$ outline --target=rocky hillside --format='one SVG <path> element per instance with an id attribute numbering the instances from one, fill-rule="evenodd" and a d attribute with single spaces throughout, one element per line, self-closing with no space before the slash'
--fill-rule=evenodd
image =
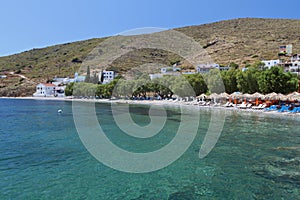
<path id="1" fill-rule="evenodd" d="M 234 62 L 241 65 L 254 62 L 258 60 L 267 59 L 276 59 L 279 47 L 281 45 L 293 44 L 293 52 L 300 53 L 300 20 L 278 19 L 262 19 L 245 18 L 241 19 L 235 19 L 197 26 L 193 26 L 176 29 L 176 30 L 180 31 L 193 38 L 206 48 L 206 49 L 215 61 L 226 66 L 229 62 Z"/>
<path id="2" fill-rule="evenodd" d="M 227 65 L 231 62 L 237 63 L 241 66 L 253 63 L 259 60 L 266 59 L 276 59 L 279 45 L 293 44 L 293 51 L 300 53 L 300 20 L 278 19 L 262 19 L 244 18 L 224 21 L 196 26 L 192 26 L 174 29 L 193 38 L 201 44 L 207 51 L 214 61 L 223 65 Z M 0 75 L 7 74 L 7 78 L 0 79 L 0 96 L 25 96 L 33 94 L 35 83 L 51 80 L 55 75 L 60 76 L 72 76 L 78 69 L 85 58 L 94 48 L 106 38 L 100 38 L 58 45 L 40 49 L 36 49 L 13 55 L 0 58 Z M 109 68 L 122 72 L 140 64 L 150 62 L 155 62 L 169 65 L 177 61 L 184 63 L 180 57 L 171 53 L 153 49 L 142 49 L 133 51 L 116 60 Z"/>

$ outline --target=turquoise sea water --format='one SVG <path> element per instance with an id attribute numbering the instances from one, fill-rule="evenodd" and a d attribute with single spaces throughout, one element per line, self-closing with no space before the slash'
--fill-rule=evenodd
<path id="1" fill-rule="evenodd" d="M 137 174 L 121 172 L 110 168 L 97 161 L 85 148 L 81 141 L 74 125 L 71 102 L 0 99 L 0 199 L 142 199 L 267 199 L 300 199 L 300 119 L 294 117 L 265 115 L 261 113 L 241 113 L 227 111 L 225 125 L 218 143 L 209 155 L 203 159 L 199 159 L 199 149 L 209 125 L 211 114 L 216 110 L 200 110 L 201 117 L 197 136 L 192 144 L 188 149 L 177 161 L 163 169 L 149 173 Z M 172 140 L 181 121 L 179 110 L 175 108 L 168 108 L 168 119 L 166 125 L 160 133 L 152 138 L 144 139 L 132 138 L 122 133 L 113 121 L 111 109 L 109 104 L 96 104 L 96 112 L 101 126 L 112 142 L 125 149 L 137 152 L 146 152 L 156 150 L 162 147 Z M 136 105 L 130 107 L 131 114 L 134 121 L 142 126 L 150 122 L 147 106 Z M 62 115 L 57 113 L 57 109 L 63 109 Z"/>

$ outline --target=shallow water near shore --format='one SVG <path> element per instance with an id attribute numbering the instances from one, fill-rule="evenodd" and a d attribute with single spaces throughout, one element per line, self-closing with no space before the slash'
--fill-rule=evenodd
<path id="1" fill-rule="evenodd" d="M 196 138 L 188 149 L 177 161 L 166 167 L 154 172 L 138 174 L 121 172 L 110 168 L 97 161 L 86 149 L 80 139 L 75 127 L 72 112 L 72 102 L 58 101 L 0 99 L 1 116 L 0 133 L 0 199 L 300 199 L 300 122 L 299 118 L 282 115 L 273 116 L 268 114 L 227 111 L 223 130 L 221 135 L 215 147 L 204 159 L 199 159 L 199 150 L 211 121 L 212 112 L 221 112 L 215 109 L 191 109 L 191 117 L 193 112 L 200 112 L 200 122 Z M 178 107 L 167 106 L 167 121 L 160 133 L 151 138 L 143 139 L 133 138 L 123 133 L 113 121 L 110 104 L 96 103 L 96 109 L 97 117 L 102 128 L 110 140 L 120 147 L 132 152 L 147 152 L 159 149 L 169 143 L 175 135 L 181 122 L 180 111 Z M 145 126 L 150 122 L 148 115 L 149 107 L 145 105 L 130 105 L 131 116 L 136 123 Z M 57 113 L 57 109 L 63 109 L 62 115 Z M 81 106 L 92 106 L 87 103 Z"/>

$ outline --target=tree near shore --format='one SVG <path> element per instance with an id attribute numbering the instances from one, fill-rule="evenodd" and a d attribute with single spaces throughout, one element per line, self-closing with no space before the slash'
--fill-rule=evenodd
<path id="1" fill-rule="evenodd" d="M 288 73 L 284 72 L 282 68 L 280 67 L 273 67 L 269 70 L 266 70 L 261 73 L 258 79 L 259 86 L 259 90 L 263 93 L 269 93 L 274 92 L 278 93 L 287 94 L 296 91 L 298 88 L 298 80 L 296 75 L 289 72 Z"/>
<path id="2" fill-rule="evenodd" d="M 150 80 L 148 76 L 142 75 L 132 80 L 126 80 L 118 78 L 107 84 L 80 83 L 71 83 L 66 86 L 65 92 L 66 96 L 74 95 L 75 96 L 97 96 L 103 98 L 111 98 L 112 95 L 123 98 L 144 97 L 151 95 L 155 97 L 170 98 L 175 94 L 182 97 L 191 95 L 190 89 L 192 88 L 194 95 L 198 96 L 203 93 L 220 93 L 225 91 L 230 94 L 237 91 L 245 93 L 253 93 L 257 92 L 266 94 L 273 92 L 287 94 L 298 90 L 298 79 L 296 74 L 283 72 L 283 68 L 274 66 L 270 69 L 260 69 L 259 65 L 251 65 L 246 72 L 239 69 L 230 68 L 230 70 L 221 72 L 218 69 L 212 70 L 207 74 L 200 74 L 182 75 L 181 77 L 171 76 L 165 76 L 152 80 Z"/>

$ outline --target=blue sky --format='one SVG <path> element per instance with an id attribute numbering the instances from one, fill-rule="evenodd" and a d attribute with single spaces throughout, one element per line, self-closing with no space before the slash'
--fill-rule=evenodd
<path id="1" fill-rule="evenodd" d="M 151 27 L 170 28 L 203 24 L 228 19 L 247 17 L 274 18 L 285 18 L 300 19 L 300 12 L 298 0 L 288 0 L 284 1 L 270 0 L 210 0 L 206 1 L 198 0 L 186 0 L 184 1 L 174 0 L 97 0 L 3 0 L 0 3 L 0 18 L 1 22 L 0 43 L 0 56 L 7 55 L 20 52 L 34 48 L 39 48 L 57 44 L 99 37 L 114 35 L 127 30 L 144 27 Z"/>

